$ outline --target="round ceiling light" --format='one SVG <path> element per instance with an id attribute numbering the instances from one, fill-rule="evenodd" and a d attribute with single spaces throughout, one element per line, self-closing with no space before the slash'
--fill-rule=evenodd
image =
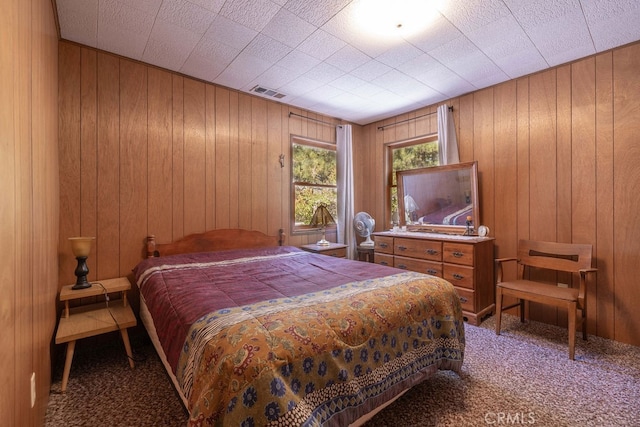
<path id="1" fill-rule="evenodd" d="M 356 14 L 359 28 L 368 33 L 380 36 L 389 37 L 387 36 L 406 37 L 415 34 L 425 29 L 432 20 L 438 16 L 438 4 L 441 1 L 433 0 L 363 0 L 359 2 L 358 10 Z"/>

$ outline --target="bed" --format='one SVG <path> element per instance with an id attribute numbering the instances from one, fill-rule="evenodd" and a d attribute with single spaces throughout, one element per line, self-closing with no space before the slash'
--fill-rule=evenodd
<path id="1" fill-rule="evenodd" d="M 134 268 L 135 279 L 140 290 L 141 318 L 189 414 L 189 425 L 295 426 L 310 425 L 343 426 L 361 423 L 386 404 L 439 370 L 460 371 L 464 354 L 464 327 L 459 299 L 452 285 L 441 278 L 358 261 L 335 258 L 282 245 L 282 238 L 246 230 L 216 230 L 190 236 L 170 244 L 157 244 L 151 235 L 147 240 L 147 257 Z"/>

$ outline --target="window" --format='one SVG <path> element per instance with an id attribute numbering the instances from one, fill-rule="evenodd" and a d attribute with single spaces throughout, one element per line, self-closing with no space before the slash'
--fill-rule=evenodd
<path id="1" fill-rule="evenodd" d="M 298 232 L 308 230 L 315 230 L 319 227 L 309 225 L 316 208 L 321 204 L 325 204 L 333 217 L 337 221 L 337 171 L 336 148 L 335 144 L 305 139 L 293 136 L 291 149 L 292 169 L 292 232 Z"/>
<path id="2" fill-rule="evenodd" d="M 438 141 L 436 135 L 429 137 L 424 137 L 417 139 L 396 143 L 388 144 L 387 149 L 389 170 L 388 183 L 388 201 L 387 206 L 389 218 L 394 222 L 394 213 L 398 212 L 396 172 L 403 170 L 408 170 L 439 165 L 438 154 Z"/>

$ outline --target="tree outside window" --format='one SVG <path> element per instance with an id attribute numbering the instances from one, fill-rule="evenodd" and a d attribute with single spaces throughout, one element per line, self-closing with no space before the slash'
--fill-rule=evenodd
<path id="1" fill-rule="evenodd" d="M 325 205 L 333 217 L 337 220 L 337 171 L 336 148 L 335 144 L 320 142 L 294 137 L 292 141 L 292 193 L 293 231 L 304 231 L 318 228 L 309 225 L 316 208 L 321 204 Z"/>
<path id="2" fill-rule="evenodd" d="M 388 179 L 388 193 L 389 199 L 388 208 L 393 221 L 393 213 L 398 211 L 396 172 L 399 171 L 435 166 L 439 165 L 438 154 L 438 143 L 437 136 L 432 136 L 399 143 L 395 143 L 387 145 L 388 153 L 388 161 L 390 173 Z"/>

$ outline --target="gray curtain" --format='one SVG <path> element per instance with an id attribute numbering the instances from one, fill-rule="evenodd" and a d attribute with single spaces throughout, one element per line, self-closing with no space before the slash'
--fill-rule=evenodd
<path id="1" fill-rule="evenodd" d="M 352 129 L 351 125 L 341 125 L 336 127 L 337 137 L 337 175 L 338 197 L 337 243 L 347 244 L 347 258 L 352 259 L 356 259 L 356 240 L 355 231 L 352 225 L 354 216 L 354 190 L 353 167 L 352 138 Z"/>
<path id="2" fill-rule="evenodd" d="M 453 114 L 445 103 L 437 108 L 437 112 L 439 152 L 439 161 L 440 165 L 459 163 L 459 154 L 454 122 L 453 118 Z"/>

